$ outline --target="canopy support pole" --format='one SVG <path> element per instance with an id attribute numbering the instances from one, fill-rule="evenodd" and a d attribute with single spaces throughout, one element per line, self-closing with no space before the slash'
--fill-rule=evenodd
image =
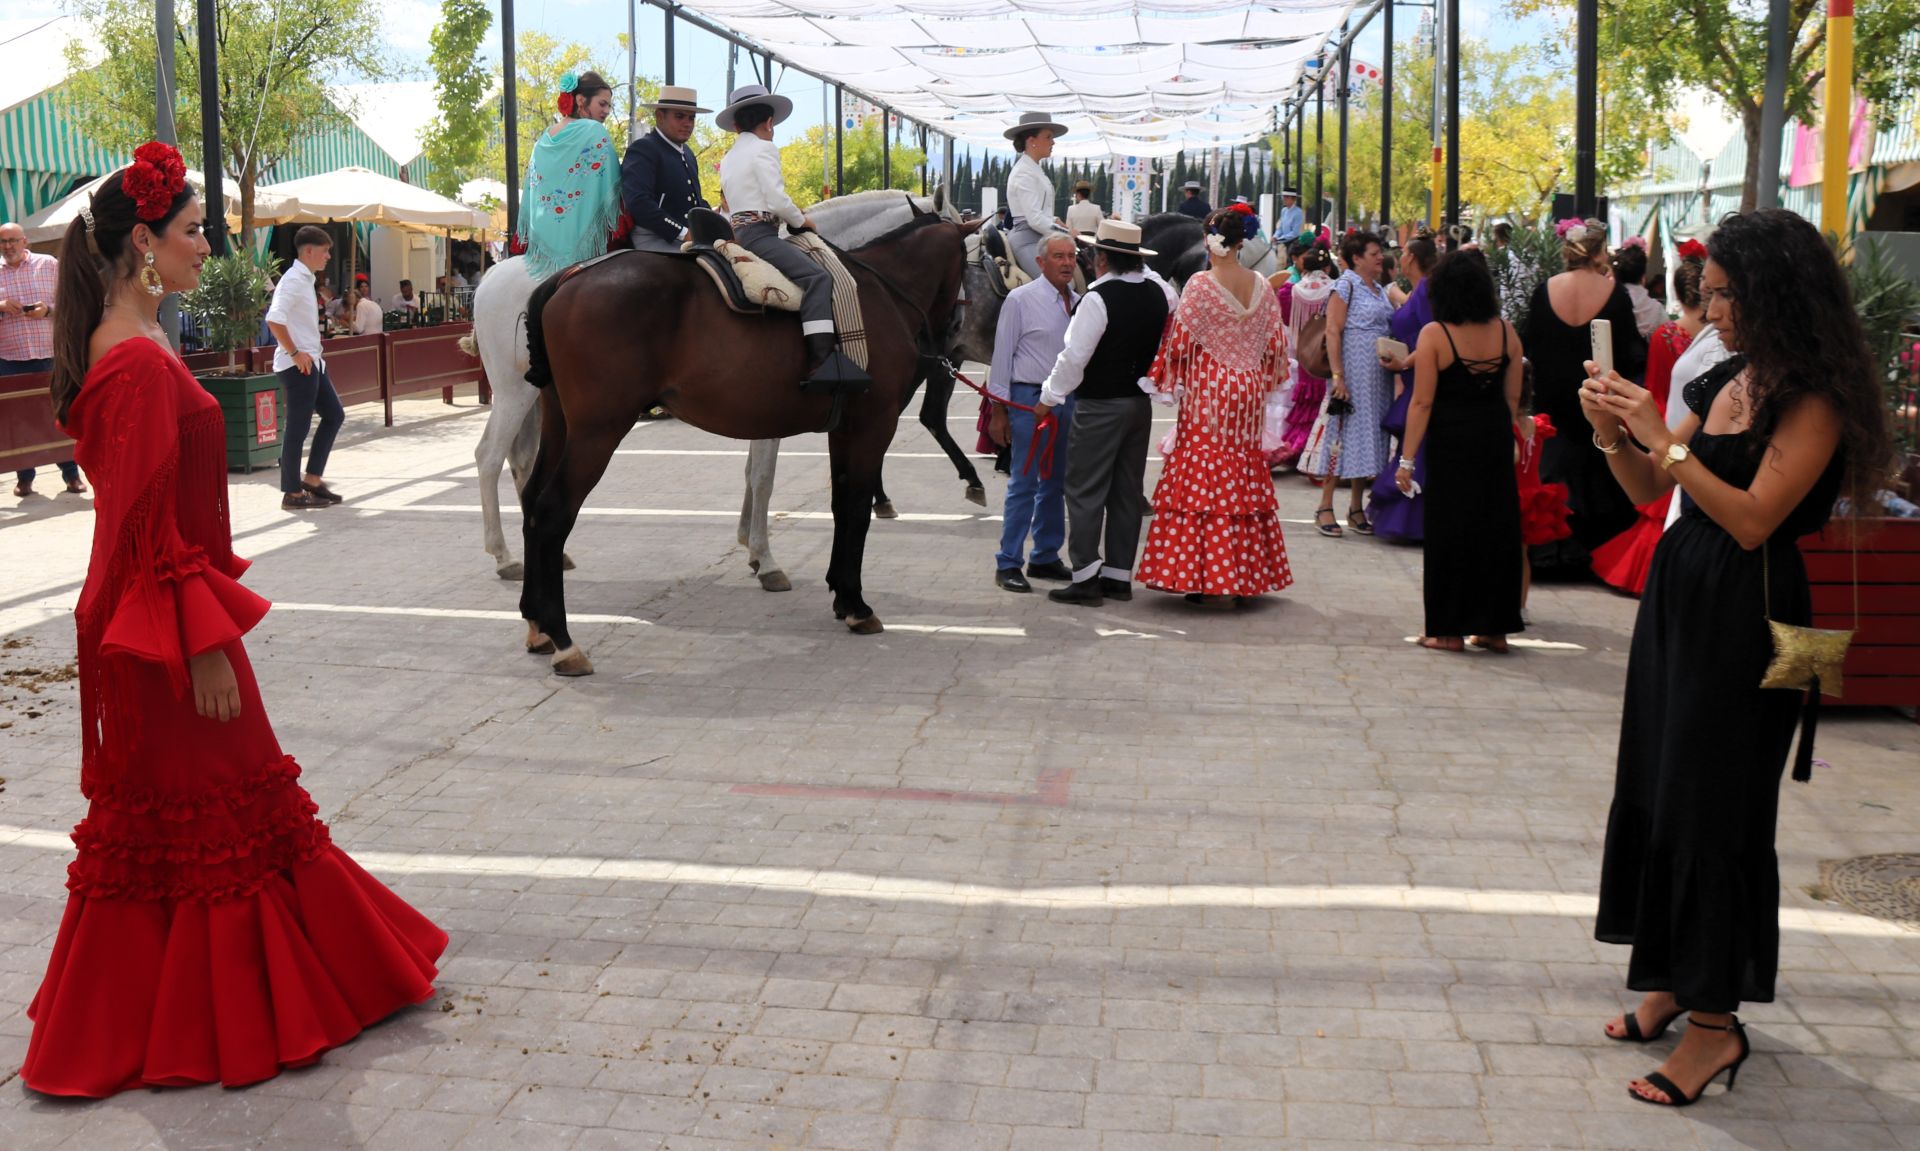
<path id="1" fill-rule="evenodd" d="M 888 122 L 890 115 L 883 107 L 880 112 L 881 118 L 881 189 L 891 189 L 891 128 Z"/>
<path id="2" fill-rule="evenodd" d="M 198 0 L 196 13 L 199 75 L 202 110 L 202 166 L 206 203 L 216 206 L 206 216 L 202 231 L 213 255 L 222 256 L 228 252 L 223 181 L 224 162 L 220 127 L 215 0 Z"/>
<path id="3" fill-rule="evenodd" d="M 635 0 L 629 0 L 627 72 L 627 132 L 629 142 L 635 137 L 635 121 L 637 102 L 637 5 Z M 451 245 L 451 234 L 449 230 L 449 245 Z"/>
<path id="4" fill-rule="evenodd" d="M 663 50 L 664 61 L 663 68 L 663 83 L 669 85 L 675 84 L 675 21 L 676 9 L 674 5 L 663 5 L 664 19 Z"/>
<path id="5" fill-rule="evenodd" d="M 501 0 L 501 42 L 503 89 L 502 98 L 504 123 L 506 224 L 509 237 L 517 235 L 519 205 L 520 173 L 517 104 L 517 76 L 515 56 L 514 0 Z"/>
<path id="6" fill-rule="evenodd" d="M 1382 125 L 1380 229 L 1383 233 L 1391 228 L 1392 212 L 1393 105 L 1394 95 L 1393 61 L 1394 49 L 1394 0 L 1387 0 L 1382 9 L 1383 29 L 1382 86 L 1381 113 Z"/>
<path id="7" fill-rule="evenodd" d="M 1315 168 L 1315 225 L 1324 225 L 1326 218 L 1324 196 L 1324 143 L 1325 109 L 1324 105 L 1325 59 L 1324 54 L 1320 59 L 1320 66 L 1316 71 L 1316 131 L 1314 164 Z"/>
<path id="8" fill-rule="evenodd" d="M 1350 61 L 1350 42 L 1342 41 L 1339 55 L 1340 71 L 1339 86 L 1337 90 L 1338 118 L 1338 165 L 1336 194 L 1337 198 L 1336 209 L 1337 230 L 1344 233 L 1347 226 L 1348 204 L 1349 117 Z"/>
<path id="9" fill-rule="evenodd" d="M 1447 76 L 1447 137 L 1445 147 L 1446 181 L 1446 222 L 1450 228 L 1459 222 L 1459 94 L 1460 72 L 1459 49 L 1459 0 L 1446 0 Z M 1456 245 L 1449 243 L 1449 250 Z"/>
<path id="10" fill-rule="evenodd" d="M 155 0 L 155 31 L 157 50 L 156 139 L 170 145 L 177 145 L 175 59 L 174 47 L 175 31 L 173 0 Z M 158 320 L 169 342 L 177 353 L 180 343 L 180 296 L 176 293 L 170 293 L 161 300 Z M 218 210 L 223 214 L 225 207 L 223 203 Z"/>
<path id="11" fill-rule="evenodd" d="M 1790 51 L 1790 0 L 1770 0 L 1769 15 L 1767 68 L 1763 92 L 1759 146 L 1758 177 L 1755 206 L 1761 208 L 1778 207 L 1782 140 L 1784 129 L 1784 102 Z"/>
<path id="12" fill-rule="evenodd" d="M 1597 211 L 1596 151 L 1597 141 L 1597 63 L 1598 57 L 1597 0 L 1577 0 L 1576 33 L 1576 96 L 1575 215 L 1582 219 L 1594 216 Z"/>
<path id="13" fill-rule="evenodd" d="M 843 194 L 844 180 L 844 89 L 837 83 L 834 87 L 834 169 L 833 192 L 835 196 Z"/>

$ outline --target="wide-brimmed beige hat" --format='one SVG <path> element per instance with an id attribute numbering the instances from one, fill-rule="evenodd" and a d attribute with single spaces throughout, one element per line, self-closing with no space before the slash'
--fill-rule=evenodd
<path id="1" fill-rule="evenodd" d="M 656 110 L 666 109 L 688 111 L 700 114 L 711 113 L 711 109 L 698 106 L 698 97 L 695 89 L 675 86 L 663 86 L 655 100 L 645 102 L 641 106 Z"/>
<path id="2" fill-rule="evenodd" d="M 715 125 L 724 131 L 736 132 L 735 117 L 738 111 L 750 105 L 761 104 L 769 106 L 773 111 L 772 123 L 778 125 L 791 115 L 793 108 L 792 101 L 787 97 L 771 93 L 765 86 L 757 84 L 749 84 L 733 91 L 729 96 L 728 105 L 715 115 Z"/>
<path id="3" fill-rule="evenodd" d="M 1092 237 L 1082 233 L 1075 238 L 1080 242 L 1099 249 L 1144 257 L 1158 255 L 1156 251 L 1141 247 L 1142 230 L 1137 225 L 1115 219 L 1102 220 Z"/>
<path id="4" fill-rule="evenodd" d="M 1004 137 L 1011 140 L 1022 133 L 1043 129 L 1051 129 L 1053 138 L 1057 139 L 1067 134 L 1068 130 L 1065 124 L 1052 120 L 1046 112 L 1026 112 L 1021 115 L 1017 124 L 1003 132 Z"/>

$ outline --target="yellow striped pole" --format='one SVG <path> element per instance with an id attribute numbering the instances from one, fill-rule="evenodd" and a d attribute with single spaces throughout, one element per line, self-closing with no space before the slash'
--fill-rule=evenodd
<path id="1" fill-rule="evenodd" d="M 1838 241 L 1844 239 L 1848 230 L 1847 192 L 1849 180 L 1848 162 L 1853 112 L 1853 0 L 1828 0 L 1825 82 L 1822 136 L 1823 145 L 1822 164 L 1821 227 Z"/>
<path id="2" fill-rule="evenodd" d="M 1428 226 L 1429 230 L 1437 233 L 1440 226 L 1441 207 L 1444 196 L 1444 149 L 1436 144 L 1432 149 L 1432 155 L 1430 177 L 1430 193 Z"/>

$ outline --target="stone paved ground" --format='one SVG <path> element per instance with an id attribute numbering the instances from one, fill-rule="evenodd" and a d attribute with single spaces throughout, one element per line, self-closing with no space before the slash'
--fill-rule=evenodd
<path id="1" fill-rule="evenodd" d="M 995 523 L 977 516 L 917 425 L 904 424 L 889 483 L 906 518 L 874 527 L 868 586 L 889 633 L 855 639 L 833 622 L 821 584 L 830 526 L 818 517 L 783 520 L 774 542 L 799 591 L 761 593 L 733 542 L 741 448 L 672 422 L 639 428 L 610 474 L 572 543 L 571 601 L 600 674 L 562 682 L 520 651 L 515 594 L 480 552 L 471 452 L 482 412 L 403 403 L 403 427 L 383 434 L 362 407 L 331 473 L 353 503 L 303 520 L 279 513 L 270 476 L 236 477 L 236 525 L 254 586 L 281 605 L 248 640 L 278 730 L 343 845 L 453 934 L 437 995 L 309 1068 L 252 1088 L 132 1092 L 103 1103 L 57 1102 L 0 1086 L 0 1148 L 833 1149 L 1171 1151 L 1504 1147 L 1920 1150 L 1920 937 L 1815 900 L 1819 861 L 1915 848 L 1920 730 L 1889 712 L 1827 720 L 1820 751 L 1835 766 L 1812 787 L 1787 786 L 1780 839 L 1785 930 L 1779 1002 L 1745 1011 L 1758 1051 L 1732 1096 L 1664 1113 L 1628 1100 L 1622 1084 L 1661 1056 L 1607 1042 L 1599 1025 L 1622 1004 L 1623 952 L 1588 935 L 1632 603 L 1591 588 L 1540 588 L 1531 607 L 1542 649 L 1448 658 L 1416 649 L 1420 552 L 1356 538 L 1325 542 L 1303 527 L 1312 497 L 1296 480 L 1282 487 L 1297 586 L 1241 616 L 1202 615 L 1159 595 L 1091 612 L 1000 592 L 989 582 Z M 63 905 L 64 831 L 80 818 L 72 684 L 25 690 L 16 675 L 0 693 L 0 1075 L 17 1068 L 30 1028 L 25 1015 Z M 63 498 L 0 512 L 1 668 L 58 668 L 72 653 L 68 607 L 84 562 L 89 515 Z M 828 501 L 821 437 L 802 437 L 783 461 L 776 508 L 820 514 Z"/>

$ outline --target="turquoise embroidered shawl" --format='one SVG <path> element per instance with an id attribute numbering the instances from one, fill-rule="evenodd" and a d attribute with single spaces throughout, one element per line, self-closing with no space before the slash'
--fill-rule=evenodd
<path id="1" fill-rule="evenodd" d="M 619 191 L 619 163 L 610 134 L 602 123 L 584 118 L 569 121 L 556 133 L 542 132 L 525 171 L 518 236 L 527 246 L 528 272 L 541 279 L 575 263 L 604 254 L 621 210 Z"/>

